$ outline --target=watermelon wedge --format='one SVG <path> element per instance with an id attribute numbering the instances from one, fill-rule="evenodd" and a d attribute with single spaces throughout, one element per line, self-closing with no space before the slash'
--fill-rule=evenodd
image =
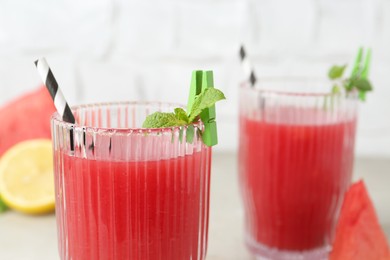
<path id="1" fill-rule="evenodd" d="M 40 87 L 40 88 L 32 92 L 26 94 L 6 104 L 0 108 L 0 120 L 1 124 L 0 131 L 0 158 L 4 152 L 16 143 L 29 139 L 42 138 L 50 138 L 51 135 L 50 130 L 50 118 L 55 110 L 54 105 L 49 93 L 44 87 Z"/>
<path id="2" fill-rule="evenodd" d="M 359 181 L 350 187 L 345 197 L 336 231 L 336 235 L 333 245 L 333 249 L 330 255 L 330 260 L 390 260 L 390 251 L 386 237 L 380 225 L 373 205 L 370 199 L 363 181 Z"/>

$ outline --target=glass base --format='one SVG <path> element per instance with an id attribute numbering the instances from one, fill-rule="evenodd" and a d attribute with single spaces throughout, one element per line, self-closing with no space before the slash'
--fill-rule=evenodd
<path id="1" fill-rule="evenodd" d="M 252 238 L 246 237 L 246 244 L 249 249 L 254 255 L 256 260 L 320 260 L 324 260 L 328 259 L 329 253 L 331 249 L 330 245 L 314 249 L 303 251 L 297 251 L 281 250 L 274 248 L 272 248 L 254 241 Z"/>

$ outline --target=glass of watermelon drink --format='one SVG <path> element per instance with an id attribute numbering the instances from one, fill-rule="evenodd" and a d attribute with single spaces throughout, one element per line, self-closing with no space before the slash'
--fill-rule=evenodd
<path id="1" fill-rule="evenodd" d="M 260 259 L 326 259 L 328 254 L 338 215 L 344 194 L 350 184 L 352 175 L 358 99 L 355 94 L 329 94 L 330 82 L 296 78 L 275 78 L 259 82 L 258 88 L 252 88 L 244 83 L 240 89 L 240 104 L 239 175 L 245 211 L 246 243 L 249 249 Z M 327 91 L 321 92 L 322 87 L 327 87 Z"/>
<path id="2" fill-rule="evenodd" d="M 172 111 L 174 103 L 110 103 L 80 106 L 72 108 L 78 125 L 64 122 L 57 113 L 52 118 L 52 129 L 55 169 L 56 210 L 60 256 L 62 260 L 73 259 L 83 260 L 114 259 L 167 260 L 205 259 L 207 242 L 211 148 L 205 146 L 198 132 L 203 126 L 201 121 L 195 124 L 192 143 L 187 140 L 187 126 L 181 127 L 146 129 L 140 127 L 146 116 L 156 111 Z"/>

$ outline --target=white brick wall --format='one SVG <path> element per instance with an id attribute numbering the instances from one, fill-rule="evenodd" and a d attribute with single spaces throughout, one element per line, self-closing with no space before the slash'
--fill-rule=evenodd
<path id="1" fill-rule="evenodd" d="M 237 55 L 238 46 L 242 41 L 246 44 L 259 75 L 302 75 L 323 76 L 331 64 L 351 60 L 358 46 L 364 44 L 374 47 L 374 57 L 371 76 L 376 88 L 374 93 L 369 95 L 368 101 L 362 105 L 358 133 L 357 153 L 361 155 L 390 157 L 390 118 L 387 114 L 390 109 L 390 28 L 390 0 L 165 0 L 76 0 L 60 1 L 38 0 L 2 0 L 0 4 L 0 104 L 26 90 L 31 89 L 41 83 L 32 62 L 38 56 L 47 56 L 64 93 L 72 104 L 103 101 L 143 99 L 186 102 L 191 70 L 196 69 L 213 69 L 215 73 L 215 85 L 225 91 L 228 101 L 218 105 L 218 116 L 220 135 L 220 144 L 216 150 L 234 150 L 237 145 L 237 89 L 242 76 Z"/>

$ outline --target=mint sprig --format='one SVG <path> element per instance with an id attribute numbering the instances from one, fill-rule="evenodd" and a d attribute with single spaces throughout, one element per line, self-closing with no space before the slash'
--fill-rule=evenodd
<path id="1" fill-rule="evenodd" d="M 346 67 L 344 66 L 337 66 L 337 65 L 332 67 L 329 71 L 328 76 L 333 81 L 332 93 L 337 94 L 341 93 L 342 89 L 344 89 L 346 93 L 356 91 L 359 93 L 359 98 L 363 101 L 365 101 L 365 97 L 366 93 L 372 91 L 373 89 L 371 82 L 367 79 L 360 76 L 360 74 L 354 75 L 349 78 L 343 78 L 344 71 Z"/>
<path id="2" fill-rule="evenodd" d="M 186 111 L 181 108 L 175 108 L 173 113 L 161 112 L 156 112 L 151 114 L 147 116 L 142 126 L 144 128 L 158 128 L 180 126 L 185 126 L 197 121 L 202 111 L 213 106 L 218 101 L 226 99 L 222 91 L 215 88 L 207 88 L 195 97 L 194 103 L 190 111 Z"/>
<path id="3" fill-rule="evenodd" d="M 328 73 L 328 77 L 333 80 L 342 77 L 343 74 L 347 66 L 347 65 L 340 66 L 336 65 L 335 65 L 333 66 L 332 66 Z"/>
<path id="4" fill-rule="evenodd" d="M 348 93 L 354 91 L 358 92 L 359 99 L 365 102 L 366 93 L 372 91 L 373 89 L 371 82 L 367 79 L 369 68 L 371 56 L 371 50 L 368 50 L 365 60 L 363 65 L 363 48 L 360 48 L 358 52 L 354 66 L 353 66 L 351 75 L 348 79 L 343 77 L 345 71 L 348 65 L 344 65 L 338 66 L 339 65 L 332 66 L 328 73 L 328 77 L 333 81 L 332 94 L 340 94 L 343 90 Z"/>

